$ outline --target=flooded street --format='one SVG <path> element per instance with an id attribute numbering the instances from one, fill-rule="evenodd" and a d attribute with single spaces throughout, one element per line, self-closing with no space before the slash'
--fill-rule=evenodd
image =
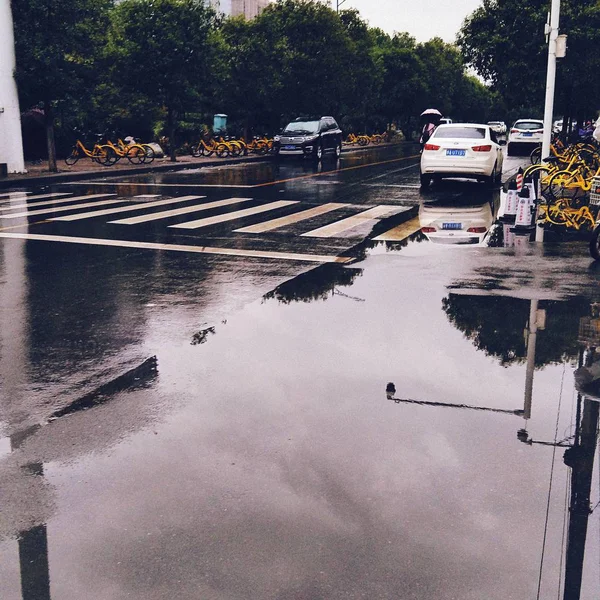
<path id="1" fill-rule="evenodd" d="M 17 190 L 0 208 L 0 596 L 4 600 L 150 600 L 487 599 L 554 598 L 581 581 L 581 598 L 598 598 L 600 515 L 580 510 L 600 502 L 599 466 L 594 461 L 598 404 L 576 394 L 574 374 L 600 344 L 600 275 L 582 242 L 537 244 L 515 239 L 497 220 L 499 190 L 468 182 L 446 182 L 421 193 L 414 147 L 345 155 L 340 164 L 257 163 L 250 166 L 62 184 L 43 190 Z M 460 244 L 420 230 L 436 221 L 473 220 L 473 232 Z M 95 207 L 52 201 L 100 194 L 104 198 L 75 200 Z M 134 204 L 165 202 L 141 213 Z M 258 210 L 279 201 L 297 204 L 271 206 L 268 216 Z M 27 199 L 34 195 L 61 194 L 65 197 Z M 520 163 L 506 160 L 506 175 Z"/>

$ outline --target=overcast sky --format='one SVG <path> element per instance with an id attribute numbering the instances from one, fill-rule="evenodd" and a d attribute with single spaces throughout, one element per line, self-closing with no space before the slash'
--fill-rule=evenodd
<path id="1" fill-rule="evenodd" d="M 378 27 L 391 34 L 395 31 L 401 32 L 405 31 L 413 36 L 420 42 L 426 41 L 437 36 L 448 42 L 453 42 L 460 27 L 465 17 L 474 11 L 483 2 L 480 0 L 346 0 L 341 8 L 357 8 L 364 19 L 368 21 L 371 26 Z M 336 0 L 331 0 L 332 7 L 336 8 Z"/>

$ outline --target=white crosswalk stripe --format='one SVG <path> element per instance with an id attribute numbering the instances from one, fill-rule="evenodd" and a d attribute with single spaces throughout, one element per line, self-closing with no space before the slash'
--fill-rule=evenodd
<path id="1" fill-rule="evenodd" d="M 253 198 L 231 198 L 227 199 L 170 210 L 117 220 L 109 222 L 113 224 L 119 224 L 132 225 L 152 221 L 159 220 L 190 213 L 203 211 L 244 202 L 251 201 Z"/>
<path id="2" fill-rule="evenodd" d="M 50 219 L 52 221 L 74 221 L 127 212 L 140 210 L 182 202 L 200 199 L 206 196 L 183 196 L 163 200 L 148 202 L 133 204 L 127 206 L 116 208 L 100 210 L 63 216 Z"/>
<path id="3" fill-rule="evenodd" d="M 250 233 L 261 233 L 269 231 L 306 220 L 348 206 L 347 204 L 335 203 L 329 203 L 286 216 L 245 227 L 234 230 L 235 232 Z"/>
<path id="4" fill-rule="evenodd" d="M 43 215 L 50 215 L 61 212 L 71 211 L 75 209 L 91 208 L 92 207 L 119 204 L 127 201 L 124 198 L 119 199 L 81 203 L 81 204 L 70 205 L 66 207 L 55 207 L 23 212 L 6 214 L 0 214 L 0 219 L 13 219 L 23 217 L 27 217 Z"/>
<path id="5" fill-rule="evenodd" d="M 368 221 L 375 220 L 393 211 L 398 211 L 400 207 L 391 205 L 379 205 L 358 214 L 302 234 L 303 237 L 314 237 L 325 238 L 334 237 L 353 228 L 363 224 Z"/>
<path id="6" fill-rule="evenodd" d="M 86 200 L 105 197 L 116 196 L 114 193 L 108 193 L 106 194 L 96 194 L 80 196 L 71 196 L 71 197 L 58 200 L 45 201 L 22 204 L 11 206 L 4 206 L 0 208 L 0 210 L 9 210 L 25 208 L 45 206 L 53 206 L 81 200 Z M 35 198 L 33 196 L 27 199 L 30 200 Z"/>
<path id="7" fill-rule="evenodd" d="M 228 221 L 236 220 L 248 216 L 273 210 L 299 203 L 295 201 L 276 201 L 265 205 L 224 214 L 197 220 L 191 221 L 169 226 L 170 228 L 185 229 L 196 229 Z"/>
<path id="8" fill-rule="evenodd" d="M 0 202 L 3 206 L 10 203 L 16 200 L 19 201 L 27 201 L 39 199 L 55 198 L 57 197 L 70 196 L 72 192 L 64 193 L 54 193 L 34 195 L 29 195 L 29 192 L 11 192 L 13 193 L 7 194 L 8 198 L 2 198 Z"/>
<path id="9" fill-rule="evenodd" d="M 8 233 L 0 232 L 0 238 L 66 243 L 96 246 L 103 246 L 168 251 L 218 255 L 234 257 L 262 258 L 279 260 L 302 261 L 320 263 L 330 262 L 343 264 L 351 262 L 353 258 L 330 255 L 306 254 L 300 253 L 220 247 L 196 246 L 173 244 L 168 244 L 123 240 L 115 240 L 69 236 L 22 233 Z"/>

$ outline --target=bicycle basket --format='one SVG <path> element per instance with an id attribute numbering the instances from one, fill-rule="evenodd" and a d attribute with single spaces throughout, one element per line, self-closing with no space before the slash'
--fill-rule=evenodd
<path id="1" fill-rule="evenodd" d="M 592 186 L 590 192 L 590 204 L 596 206 L 600 206 L 600 176 L 593 176 Z"/>

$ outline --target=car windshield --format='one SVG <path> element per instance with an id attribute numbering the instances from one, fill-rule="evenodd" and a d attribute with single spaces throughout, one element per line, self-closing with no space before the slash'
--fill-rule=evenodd
<path id="1" fill-rule="evenodd" d="M 432 137 L 438 138 L 450 138 L 473 139 L 486 139 L 486 129 L 481 127 L 439 127 L 434 133 Z"/>
<path id="2" fill-rule="evenodd" d="M 535 130 L 543 128 L 543 123 L 540 121 L 522 121 L 515 123 L 514 128 L 525 130 Z"/>
<path id="3" fill-rule="evenodd" d="M 495 121 L 492 121 L 488 122 L 488 125 L 501 125 L 501 122 Z"/>
<path id="4" fill-rule="evenodd" d="M 319 121 L 301 121 L 299 122 L 295 121 L 288 124 L 285 128 L 282 133 L 287 134 L 293 133 L 294 134 L 310 134 L 317 133 L 319 128 Z"/>

